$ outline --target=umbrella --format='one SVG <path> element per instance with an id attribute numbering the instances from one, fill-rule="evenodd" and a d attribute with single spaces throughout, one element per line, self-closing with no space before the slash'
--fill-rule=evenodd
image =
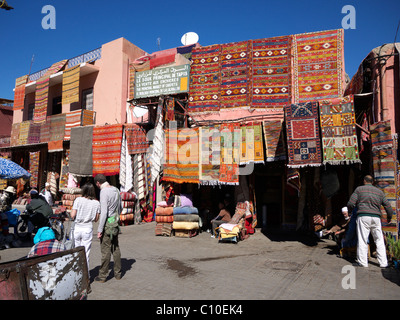
<path id="1" fill-rule="evenodd" d="M 31 174 L 20 166 L 14 162 L 10 160 L 2 158 L 0 158 L 0 179 L 11 179 L 26 178 L 26 179 L 31 177 Z"/>

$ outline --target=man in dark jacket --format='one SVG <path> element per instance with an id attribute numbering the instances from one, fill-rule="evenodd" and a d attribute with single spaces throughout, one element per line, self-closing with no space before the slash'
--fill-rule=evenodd
<path id="1" fill-rule="evenodd" d="M 36 227 L 40 228 L 46 226 L 47 222 L 49 218 L 53 213 L 52 209 L 44 197 L 39 194 L 37 190 L 33 189 L 30 192 L 31 199 L 30 203 L 26 207 L 26 209 L 31 216 L 30 218 L 32 222 Z"/>
<path id="2" fill-rule="evenodd" d="M 370 175 L 364 176 L 364 185 L 357 188 L 351 196 L 347 206 L 350 212 L 352 212 L 354 207 L 357 207 L 357 235 L 358 239 L 357 252 L 357 263 L 361 266 L 368 267 L 368 238 L 370 233 L 371 233 L 375 242 L 377 251 L 377 257 L 380 267 L 384 268 L 388 266 L 386 250 L 381 225 L 381 206 L 383 206 L 387 214 L 387 222 L 390 223 L 394 212 L 390 204 L 381 190 L 372 185 L 373 179 Z"/>

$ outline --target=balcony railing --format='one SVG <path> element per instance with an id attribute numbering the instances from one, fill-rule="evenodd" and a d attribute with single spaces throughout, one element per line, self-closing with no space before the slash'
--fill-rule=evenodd
<path id="1" fill-rule="evenodd" d="M 75 66 L 79 64 L 87 62 L 92 62 L 101 59 L 101 47 L 91 51 L 75 57 L 68 60 L 68 68 Z M 35 81 L 37 80 L 45 74 L 49 68 L 46 68 L 34 73 L 30 75 L 29 76 L 29 81 Z"/>

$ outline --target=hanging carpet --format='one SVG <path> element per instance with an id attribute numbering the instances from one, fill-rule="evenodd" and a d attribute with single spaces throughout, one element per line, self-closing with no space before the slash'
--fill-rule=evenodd
<path id="1" fill-rule="evenodd" d="M 71 129 L 70 151 L 69 162 L 69 173 L 79 176 L 93 176 L 92 144 L 93 136 L 93 126 L 86 126 L 82 127 L 75 127 Z"/>
<path id="2" fill-rule="evenodd" d="M 14 99 L 13 110 L 20 110 L 24 108 L 25 91 L 25 87 L 28 80 L 28 75 L 26 75 L 16 79 L 14 95 Z"/>
<path id="3" fill-rule="evenodd" d="M 200 142 L 199 151 L 199 159 L 200 163 L 199 172 L 199 178 L 200 184 L 207 185 L 217 185 L 219 180 L 220 162 L 220 152 L 221 148 L 220 137 L 220 133 L 219 126 L 214 126 L 206 127 L 199 127 L 199 138 Z"/>
<path id="4" fill-rule="evenodd" d="M 283 120 L 272 120 L 268 121 L 263 121 L 263 129 L 266 153 L 265 157 L 267 162 L 282 160 L 286 160 L 286 149 L 284 140 L 283 127 Z"/>
<path id="5" fill-rule="evenodd" d="M 62 87 L 62 104 L 70 104 L 75 102 L 79 102 L 79 94 L 80 72 L 80 64 L 78 64 L 78 65 L 69 69 L 65 70 L 63 74 Z"/>

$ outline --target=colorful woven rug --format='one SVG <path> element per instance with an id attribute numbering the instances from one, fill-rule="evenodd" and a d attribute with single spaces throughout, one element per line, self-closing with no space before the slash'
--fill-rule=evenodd
<path id="1" fill-rule="evenodd" d="M 293 35 L 293 102 L 296 103 L 316 100 L 342 97 L 344 90 L 345 77 L 344 72 L 343 37 L 343 29 L 333 30 Z"/>
<path id="2" fill-rule="evenodd" d="M 220 130 L 219 126 L 209 127 L 205 126 L 199 128 L 199 138 L 200 142 L 199 153 L 200 151 L 199 158 L 200 163 L 199 176 L 200 184 L 207 185 L 217 185 L 219 180 L 220 163 L 221 137 Z"/>
<path id="3" fill-rule="evenodd" d="M 176 130 L 166 129 L 166 142 L 165 162 L 163 172 L 163 180 L 178 183 L 199 183 L 199 128 L 194 128 L 192 129 L 180 129 Z"/>
<path id="4" fill-rule="evenodd" d="M 241 130 L 240 163 L 241 165 L 251 163 L 264 163 L 264 148 L 263 144 L 262 123 L 260 122 L 251 122 L 247 123 L 242 123 L 240 129 Z"/>
<path id="5" fill-rule="evenodd" d="M 358 147 L 358 142 L 356 132 L 356 126 L 354 108 L 354 100 L 352 94 L 346 97 L 319 101 L 322 142 L 323 154 L 323 164 L 339 165 L 343 164 L 360 163 Z"/>
<path id="6" fill-rule="evenodd" d="M 386 120 L 388 121 L 383 121 L 375 123 L 370 125 L 370 132 L 371 136 L 372 148 L 377 150 L 381 149 L 392 148 L 393 146 L 393 141 L 391 133 L 391 129 L 390 120 Z"/>
<path id="7" fill-rule="evenodd" d="M 10 146 L 17 146 L 19 141 L 20 123 L 13 123 L 11 129 Z"/>
<path id="8" fill-rule="evenodd" d="M 87 176 L 89 177 L 93 175 L 92 145 L 93 139 L 93 126 L 83 126 L 81 127 L 73 127 L 71 130 L 70 151 L 69 162 L 69 173 L 79 176 Z"/>
<path id="9" fill-rule="evenodd" d="M 33 119 L 35 123 L 42 123 L 46 121 L 47 111 L 48 98 L 49 80 L 49 76 L 44 76 L 37 80 L 36 88 L 35 103 L 34 114 Z"/>
<path id="10" fill-rule="evenodd" d="M 28 142 L 29 130 L 31 121 L 24 121 L 20 123 L 19 136 L 18 145 L 26 145 Z"/>
<path id="11" fill-rule="evenodd" d="M 13 110 L 20 110 L 24 108 L 25 90 L 25 86 L 27 82 L 28 78 L 28 75 L 26 75 L 16 79 L 14 95 L 14 101 Z"/>
<path id="12" fill-rule="evenodd" d="M 65 70 L 63 74 L 62 87 L 62 104 L 70 104 L 75 102 L 79 102 L 79 94 L 80 72 L 80 64 L 78 64 L 78 65 L 69 69 Z"/>
<path id="13" fill-rule="evenodd" d="M 61 169 L 59 181 L 59 189 L 63 189 L 68 187 L 69 169 L 69 161 L 70 149 L 65 149 L 64 151 L 63 149 L 61 164 Z"/>
<path id="14" fill-rule="evenodd" d="M 132 155 L 133 154 L 140 154 L 147 153 L 148 149 L 150 145 L 146 135 L 146 131 L 142 126 L 135 124 L 125 124 L 124 129 L 125 127 L 125 132 L 127 141 L 128 149 L 128 153 Z"/>
<path id="15" fill-rule="evenodd" d="M 240 158 L 239 154 L 240 146 L 240 125 L 236 123 L 225 123 L 220 126 L 220 131 L 221 153 L 221 158 L 219 180 L 219 184 L 235 185 L 239 185 L 239 164 Z"/>
<path id="16" fill-rule="evenodd" d="M 191 113 L 214 113 L 219 112 L 220 106 L 220 76 L 221 66 L 220 59 L 221 45 L 212 45 L 199 48 L 194 48 L 192 52 L 192 62 L 190 76 L 190 82 L 188 110 Z"/>
<path id="17" fill-rule="evenodd" d="M 65 127 L 64 140 L 70 140 L 70 136 L 71 130 L 72 127 L 76 127 L 81 125 L 82 117 L 82 111 L 80 108 L 79 110 L 73 111 L 69 113 L 66 114 Z"/>
<path id="18" fill-rule="evenodd" d="M 40 139 L 41 125 L 40 123 L 35 123 L 32 121 L 29 128 L 28 140 L 28 144 L 36 144 L 40 143 Z"/>
<path id="19" fill-rule="evenodd" d="M 98 126 L 93 128 L 93 137 L 92 150 L 93 156 L 92 160 L 93 162 L 93 177 L 100 173 L 109 176 L 119 174 L 120 162 L 120 156 L 122 141 L 123 124 L 112 124 L 114 125 Z"/>
<path id="20" fill-rule="evenodd" d="M 250 72 L 251 70 L 251 41 L 243 41 L 234 43 L 222 44 L 221 47 L 221 53 L 220 57 L 221 63 L 220 101 L 220 106 L 221 108 L 250 106 L 251 78 Z"/>
<path id="21" fill-rule="evenodd" d="M 30 182 L 30 187 L 33 188 L 37 188 L 38 186 L 38 177 L 39 167 L 40 151 L 36 151 L 38 152 L 30 152 L 29 155 L 29 172 L 31 173 Z"/>
<path id="22" fill-rule="evenodd" d="M 310 102 L 305 103 L 293 104 L 285 107 L 286 127 L 288 151 L 288 167 L 296 168 L 310 166 L 321 166 L 321 155 L 320 134 L 318 116 L 318 102 Z"/>
<path id="23" fill-rule="evenodd" d="M 252 98 L 251 107 L 259 111 L 283 111 L 284 106 L 291 103 L 291 57 L 290 53 L 291 43 L 291 36 L 279 37 L 255 40 L 252 41 Z"/>
<path id="24" fill-rule="evenodd" d="M 95 112 L 91 110 L 82 110 L 82 126 L 90 125 L 94 124 L 94 118 Z"/>
<path id="25" fill-rule="evenodd" d="M 54 115 L 50 117 L 50 136 L 48 144 L 49 149 L 48 152 L 62 151 L 62 145 L 64 137 L 65 129 L 66 118 L 66 114 L 57 114 L 59 115 Z"/>
<path id="26" fill-rule="evenodd" d="M 271 121 L 263 121 L 263 128 L 265 145 L 266 155 L 266 161 L 269 162 L 273 161 L 286 160 L 286 149 L 284 140 L 283 127 L 283 120 L 273 120 Z"/>
<path id="27" fill-rule="evenodd" d="M 50 135 L 51 117 L 47 117 L 47 121 L 41 123 L 40 143 L 48 143 L 50 140 Z"/>

